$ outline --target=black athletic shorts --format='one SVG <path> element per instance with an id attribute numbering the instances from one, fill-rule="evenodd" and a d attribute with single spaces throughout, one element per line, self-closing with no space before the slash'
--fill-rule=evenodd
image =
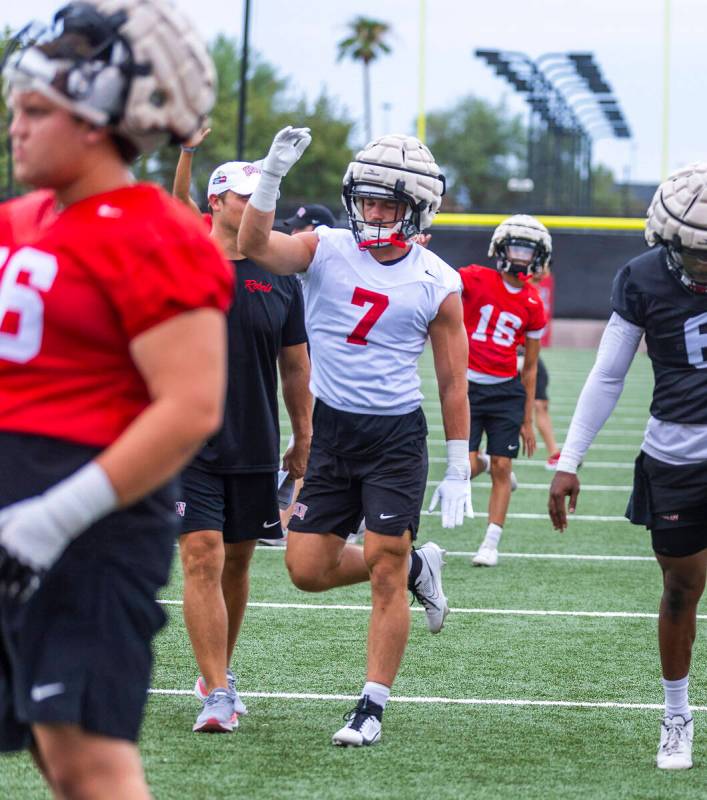
<path id="1" fill-rule="evenodd" d="M 252 473 L 222 474 L 206 471 L 194 465 L 189 465 L 181 475 L 182 491 L 176 510 L 181 523 L 181 534 L 187 534 L 195 531 L 212 530 L 221 531 L 225 543 L 236 543 L 264 538 L 275 539 L 283 537 L 277 500 L 277 473 Z"/>
<path id="2" fill-rule="evenodd" d="M 549 380 L 549 376 L 544 363 L 541 358 L 538 358 L 537 367 L 537 372 L 535 396 L 536 400 L 548 401 L 548 396 L 547 391 Z"/>
<path id="3" fill-rule="evenodd" d="M 491 455 L 513 458 L 518 456 L 520 429 L 524 418 L 526 393 L 519 377 L 495 384 L 481 384 L 469 382 L 468 391 L 471 418 L 469 444 L 469 452 L 479 451 L 483 433 L 487 436 L 486 452 Z"/>
<path id="4" fill-rule="evenodd" d="M 87 732 L 136 742 L 150 683 L 153 637 L 165 622 L 165 614 L 156 601 L 157 592 L 168 580 L 177 529 L 174 517 L 175 488 L 172 484 L 130 508 L 112 513 L 80 535 L 45 576 L 36 593 L 25 604 L 0 599 L 0 752 L 27 748 L 32 742 L 31 725 L 42 723 L 74 723 Z M 0 433 L 0 508 L 20 499 L 41 493 L 91 460 L 98 450 L 44 437 Z"/>
<path id="5" fill-rule="evenodd" d="M 627 518 L 634 524 L 643 525 L 651 530 L 654 551 L 659 554 L 677 557 L 691 555 L 707 547 L 707 462 L 677 466 L 662 462 L 641 451 L 635 462 L 633 489 L 626 511 Z"/>
<path id="6" fill-rule="evenodd" d="M 314 431 L 311 452 L 302 490 L 294 507 L 289 529 L 296 532 L 333 533 L 343 538 L 356 529 L 365 515 L 367 529 L 384 535 L 401 536 L 409 529 L 416 538 L 427 477 L 428 461 L 426 443 L 427 425 L 421 408 L 404 415 L 389 416 L 356 414 L 336 410 L 317 400 L 313 416 Z"/>

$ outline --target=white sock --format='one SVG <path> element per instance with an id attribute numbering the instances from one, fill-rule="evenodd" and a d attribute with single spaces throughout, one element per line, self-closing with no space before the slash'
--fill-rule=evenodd
<path id="1" fill-rule="evenodd" d="M 494 523 L 490 523 L 487 528 L 483 543 L 484 547 L 485 546 L 496 550 L 501 537 L 503 529 L 502 527 Z"/>
<path id="2" fill-rule="evenodd" d="M 372 702 L 384 708 L 390 695 L 390 688 L 380 683 L 367 681 L 365 684 L 361 693 L 361 697 L 367 695 Z"/>
<path id="3" fill-rule="evenodd" d="M 662 678 L 661 681 L 664 689 L 665 699 L 665 716 L 670 717 L 681 714 L 687 721 L 692 717 L 688 701 L 688 695 L 689 675 L 681 679 L 672 681 Z"/>

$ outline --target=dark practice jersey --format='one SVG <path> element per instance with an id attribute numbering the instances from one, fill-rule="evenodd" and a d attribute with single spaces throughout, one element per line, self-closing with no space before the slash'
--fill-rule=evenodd
<path id="1" fill-rule="evenodd" d="M 612 308 L 625 320 L 644 329 L 648 353 L 653 367 L 655 384 L 650 412 L 656 419 L 683 424 L 707 425 L 707 295 L 697 295 L 686 290 L 668 270 L 665 248 L 657 247 L 630 261 L 620 270 L 614 281 L 612 293 Z"/>
<path id="2" fill-rule="evenodd" d="M 248 259 L 233 261 L 236 284 L 234 301 L 228 316 L 228 385 L 223 425 L 220 431 L 210 439 L 194 461 L 195 466 L 220 473 L 270 472 L 278 469 L 280 439 L 277 396 L 277 359 L 281 348 L 305 343 L 304 304 L 298 279 L 294 276 L 280 276 L 267 272 Z"/>

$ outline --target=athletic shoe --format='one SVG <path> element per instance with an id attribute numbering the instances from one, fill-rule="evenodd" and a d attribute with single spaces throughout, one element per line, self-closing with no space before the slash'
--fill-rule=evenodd
<path id="1" fill-rule="evenodd" d="M 238 715 L 246 715 L 248 712 L 246 707 L 239 695 L 236 688 L 236 678 L 232 670 L 228 669 L 227 671 L 228 691 L 234 696 L 234 712 Z M 199 675 L 194 687 L 194 693 L 197 698 L 203 702 L 207 699 L 208 693 L 203 677 Z"/>
<path id="2" fill-rule="evenodd" d="M 282 538 L 273 539 L 259 538 L 257 541 L 259 544 L 267 546 L 283 548 L 287 546 L 287 533 L 284 529 Z"/>
<path id="3" fill-rule="evenodd" d="M 381 721 L 383 710 L 381 706 L 372 702 L 366 694 L 359 701 L 356 707 L 346 714 L 343 719 L 348 723 L 333 735 L 332 744 L 339 746 L 351 746 L 356 747 L 373 745 L 381 740 Z"/>
<path id="4" fill-rule="evenodd" d="M 694 724 L 692 719 L 687 720 L 681 714 L 670 717 L 666 717 L 662 720 L 660 742 L 656 758 L 657 768 L 672 770 L 692 768 L 692 748 Z"/>
<path id="5" fill-rule="evenodd" d="M 231 692 L 223 688 L 215 688 L 206 698 L 202 709 L 197 718 L 193 728 L 193 732 L 212 733 L 229 733 L 238 727 L 238 717 L 234 710 L 234 698 Z"/>
<path id="6" fill-rule="evenodd" d="M 443 592 L 441 572 L 445 563 L 443 557 L 447 552 L 432 542 L 428 542 L 416 550 L 422 562 L 420 573 L 413 583 L 409 583 L 408 587 L 414 597 L 425 609 L 428 628 L 434 634 L 438 633 L 442 628 L 449 609 L 446 597 Z"/>
<path id="7" fill-rule="evenodd" d="M 366 527 L 365 516 L 361 521 L 357 530 L 355 533 L 350 533 L 347 538 L 347 543 L 352 544 L 361 544 L 363 543 Z"/>
<path id="8" fill-rule="evenodd" d="M 481 462 L 483 466 L 483 471 L 490 474 L 491 460 L 490 456 L 481 450 L 478 454 L 478 458 Z M 519 485 L 515 473 L 511 472 L 510 476 L 511 484 L 511 492 L 515 492 Z"/>
<path id="9" fill-rule="evenodd" d="M 498 552 L 497 548 L 491 547 L 482 543 L 477 553 L 472 559 L 472 564 L 475 566 L 495 567 L 498 562 Z"/>
<path id="10" fill-rule="evenodd" d="M 545 464 L 545 468 L 550 471 L 556 470 L 557 466 L 560 456 L 560 451 L 557 451 L 548 458 Z"/>

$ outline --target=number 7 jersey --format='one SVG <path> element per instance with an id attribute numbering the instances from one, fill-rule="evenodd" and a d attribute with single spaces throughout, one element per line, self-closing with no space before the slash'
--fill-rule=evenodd
<path id="1" fill-rule="evenodd" d="M 311 392 L 331 408 L 353 413 L 388 415 L 402 415 L 418 409 L 423 398 L 416 364 L 424 348 L 430 325 L 447 295 L 462 291 L 458 273 L 434 254 L 415 243 L 405 256 L 392 262 L 378 263 L 367 250 L 359 250 L 350 230 L 321 227 L 317 229 L 319 241 L 312 263 L 301 277 L 305 297 L 306 325 L 310 344 L 312 364 Z"/>

